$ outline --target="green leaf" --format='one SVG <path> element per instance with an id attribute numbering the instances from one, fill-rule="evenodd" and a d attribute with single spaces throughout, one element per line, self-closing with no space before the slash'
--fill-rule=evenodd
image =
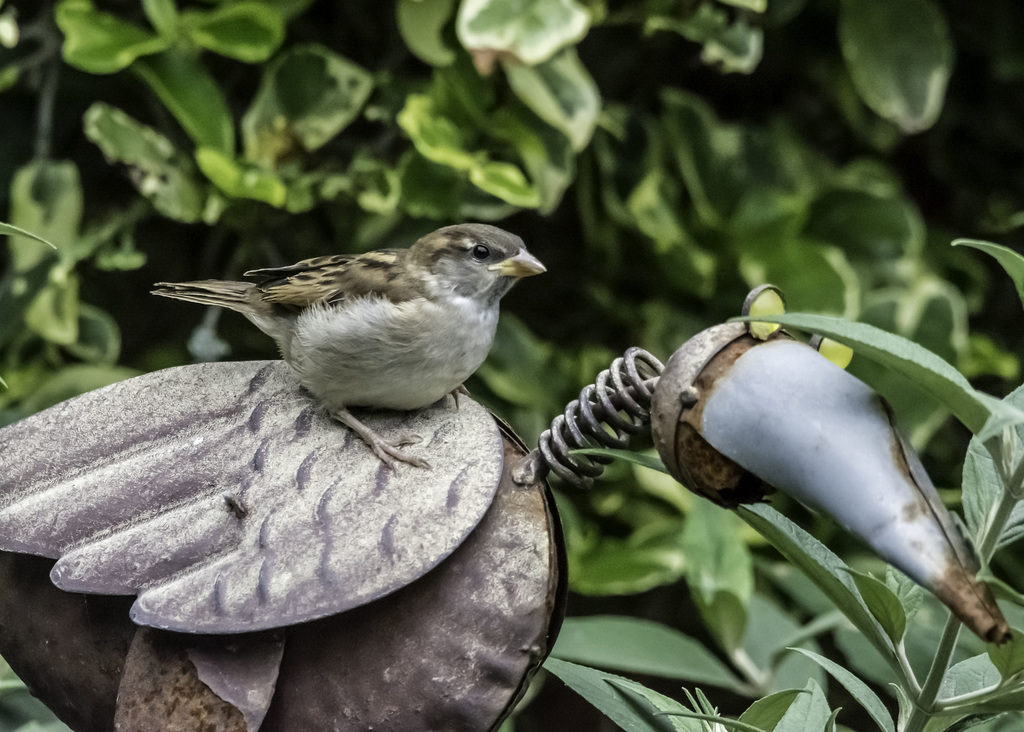
<path id="1" fill-rule="evenodd" d="M 470 170 L 469 179 L 474 185 L 492 195 L 514 205 L 529 208 L 536 208 L 540 203 L 540 195 L 536 188 L 531 185 L 519 167 L 509 163 L 494 161 L 476 165 Z"/>
<path id="2" fill-rule="evenodd" d="M 844 667 L 829 659 L 805 649 L 793 648 L 792 650 L 802 654 L 815 661 L 839 682 L 866 711 L 882 732 L 895 732 L 894 724 L 884 704 L 868 685 Z"/>
<path id="3" fill-rule="evenodd" d="M 803 234 L 807 239 L 826 242 L 838 246 L 852 259 L 893 260 L 920 249 L 924 242 L 924 225 L 919 211 L 906 199 L 900 196 L 880 195 L 861 190 L 840 189 L 826 192 L 811 202 Z"/>
<path id="4" fill-rule="evenodd" d="M 33 233 L 19 227 L 13 225 L 0 222 L 0 235 L 4 235 L 14 237 L 22 237 L 42 244 L 48 246 L 53 249 L 58 249 L 55 245 L 49 241 Z"/>
<path id="5" fill-rule="evenodd" d="M 660 458 L 654 455 L 646 454 L 627 450 L 623 450 L 600 448 L 588 448 L 586 449 L 573 450 L 571 454 L 591 455 L 609 457 L 618 459 L 663 473 L 668 475 L 668 472 Z"/>
<path id="6" fill-rule="evenodd" d="M 870 575 L 850 570 L 862 598 L 870 611 L 894 644 L 901 642 L 906 630 L 907 618 L 899 598 L 881 581 Z"/>
<path id="7" fill-rule="evenodd" d="M 595 129 L 601 105 L 599 92 L 595 82 L 580 61 L 575 49 L 566 49 L 546 62 L 532 66 L 505 62 L 504 69 L 510 86 L 520 100 L 543 120 L 567 136 L 574 150 L 579 152 L 587 146 Z"/>
<path id="8" fill-rule="evenodd" d="M 732 512 L 705 501 L 696 501 L 686 520 L 683 536 L 683 543 L 686 559 L 686 578 L 693 599 L 700 610 L 704 620 L 727 652 L 732 653 L 739 647 L 742 640 L 754 581 L 751 556 L 748 548 L 738 531 L 740 523 Z"/>
<path id="9" fill-rule="evenodd" d="M 633 673 L 638 673 L 719 686 L 746 695 L 750 691 L 741 680 L 699 642 L 680 632 L 655 622 L 636 618 L 609 616 L 590 616 L 581 618 L 566 618 L 552 653 L 554 657 L 579 663 Z"/>
<path id="10" fill-rule="evenodd" d="M 590 15 L 587 9 L 574 0 L 463 0 L 458 12 L 456 30 L 460 42 L 469 51 L 501 52 L 510 55 L 524 64 L 531 65 L 546 61 L 561 49 L 582 39 L 586 34 L 590 24 Z"/>
<path id="11" fill-rule="evenodd" d="M 186 11 L 180 15 L 180 26 L 194 44 L 221 55 L 249 63 L 265 61 L 274 53 L 283 41 L 285 33 L 284 17 L 274 7 L 262 2 L 243 2 L 224 3 L 209 11 Z"/>
<path id="12" fill-rule="evenodd" d="M 918 387 L 947 408 L 974 434 L 982 432 L 991 417 L 996 419 L 987 429 L 1024 420 L 1024 412 L 981 392 L 977 392 L 955 368 L 935 354 L 913 342 L 869 325 L 825 316 L 794 313 L 776 316 L 760 316 L 759 321 L 772 322 L 833 338 L 853 348 L 855 352 L 868 358 L 886 368 L 896 370 L 913 381 Z M 733 318 L 742 321 L 746 318 Z"/>
<path id="13" fill-rule="evenodd" d="M 79 303 L 78 311 L 77 340 L 66 346 L 68 352 L 80 360 L 96 364 L 115 365 L 120 354 L 121 338 L 116 321 L 106 312 L 85 302 Z"/>
<path id="14" fill-rule="evenodd" d="M 477 166 L 477 158 L 465 149 L 465 143 L 459 128 L 450 120 L 439 113 L 432 99 L 425 95 L 412 94 L 407 97 L 406 104 L 397 117 L 398 124 L 409 136 L 418 152 L 430 161 L 462 171 L 468 171 Z"/>
<path id="15" fill-rule="evenodd" d="M 33 331 L 46 340 L 64 346 L 73 345 L 78 339 L 79 303 L 79 279 L 74 273 L 70 273 L 60 266 L 56 266 L 51 269 L 48 283 L 36 296 L 25 312 L 25 323 Z"/>
<path id="16" fill-rule="evenodd" d="M 14 86 L 20 78 L 21 70 L 17 64 L 12 64 L 5 67 L 0 67 L 0 93 Z"/>
<path id="17" fill-rule="evenodd" d="M 635 531 L 626 539 L 603 537 L 596 547 L 582 553 L 577 552 L 570 555 L 570 584 L 575 592 L 591 595 L 611 595 L 634 594 L 677 581 L 684 574 L 686 557 L 681 544 L 681 526 L 679 522 L 666 520 L 656 524 L 648 524 Z"/>
<path id="18" fill-rule="evenodd" d="M 686 17 L 654 15 L 645 20 L 644 29 L 647 34 L 662 30 L 674 32 L 703 46 L 701 59 L 705 64 L 717 66 L 723 73 L 751 73 L 761 60 L 763 52 L 763 31 L 759 26 L 749 24 L 742 16 L 734 20 L 728 10 L 710 2 L 705 2 L 697 6 L 693 13 Z"/>
<path id="19" fill-rule="evenodd" d="M 27 234 L 21 234 L 10 229 L 9 249 L 13 266 L 19 272 L 26 271 L 42 260 L 52 257 L 51 248 L 57 248 L 64 254 L 78 238 L 83 212 L 83 195 L 78 168 L 73 161 L 38 160 L 30 163 L 18 170 L 12 179 L 10 205 L 11 226 Z M 59 243 L 59 247 L 46 246 L 50 241 Z"/>
<path id="20" fill-rule="evenodd" d="M 198 146 L 212 148 L 226 154 L 233 154 L 235 146 L 233 120 L 224 94 L 206 68 L 197 60 L 177 51 L 172 50 L 137 61 L 132 68 L 151 88 Z"/>
<path id="21" fill-rule="evenodd" d="M 173 39 L 177 29 L 177 21 L 178 15 L 174 0 L 142 0 L 141 4 L 146 17 L 161 36 L 169 37 Z"/>
<path id="22" fill-rule="evenodd" d="M 720 228 L 732 217 L 743 192 L 750 188 L 750 174 L 745 160 L 747 140 L 740 127 L 721 123 L 704 99 L 678 89 L 666 89 L 662 94 L 663 107 L 662 124 L 681 179 L 692 200 L 692 205 L 701 222 L 711 227 Z"/>
<path id="23" fill-rule="evenodd" d="M 246 158 L 271 168 L 299 152 L 316 150 L 334 137 L 357 117 L 373 89 L 373 76 L 363 68 L 323 46 L 316 44 L 305 44 L 290 48 L 266 67 L 258 93 L 241 121 Z"/>
<path id="24" fill-rule="evenodd" d="M 5 345 L 21 334 L 22 329 L 17 325 L 22 323 L 28 308 L 39 292 L 45 288 L 52 268 L 52 261 L 44 260 L 25 272 L 17 273 L 11 268 L 4 276 L 0 277 L 0 323 L 5 324 L 0 329 L 0 346 Z M 0 234 L 10 225 L 2 224 L 0 228 Z"/>
<path id="25" fill-rule="evenodd" d="M 890 658 L 892 650 L 892 643 L 862 599 L 847 565 L 826 547 L 777 511 L 763 504 L 741 506 L 737 511 L 738 515 L 762 535 L 788 560 L 802 570 L 884 657 Z"/>
<path id="26" fill-rule="evenodd" d="M 848 316 L 855 314 L 860 300 L 860 279 L 840 249 L 796 238 L 773 241 L 761 236 L 757 246 L 748 247 L 740 254 L 739 267 L 745 281 L 752 287 L 769 281 L 780 288 L 791 302 L 799 302 L 809 310 Z"/>
<path id="27" fill-rule="evenodd" d="M 285 206 L 288 190 L 283 181 L 274 173 L 255 166 L 244 166 L 215 149 L 201 147 L 196 150 L 196 161 L 200 170 L 220 189 L 230 196 L 261 201 L 279 208 Z"/>
<path id="28" fill-rule="evenodd" d="M 831 716 L 827 701 L 820 687 L 814 680 L 810 680 L 804 688 L 807 693 L 800 695 L 794 699 L 780 723 L 774 728 L 773 732 L 806 732 L 824 729 Z"/>
<path id="29" fill-rule="evenodd" d="M 113 73 L 129 66 L 138 58 L 163 51 L 170 47 L 170 40 L 150 33 L 135 25 L 124 21 L 113 15 L 96 10 L 91 0 L 63 0 L 58 5 L 55 13 L 56 23 L 65 36 L 63 47 L 63 58 L 69 64 L 90 73 L 101 74 Z"/>
<path id="30" fill-rule="evenodd" d="M 701 732 L 700 724 L 692 721 L 655 716 L 661 710 L 648 701 L 644 706 L 638 707 L 635 702 L 631 703 L 612 682 L 624 684 L 635 690 L 639 685 L 616 675 L 568 662 L 550 656 L 544 663 L 544 668 L 553 674 L 627 732 Z M 662 702 L 661 706 L 683 710 L 680 705 L 660 695 L 656 695 Z"/>
<path id="31" fill-rule="evenodd" d="M 739 721 L 764 730 L 774 730 L 799 695 L 807 693 L 804 689 L 786 689 L 766 696 L 755 701 L 740 715 Z"/>
<path id="32" fill-rule="evenodd" d="M 1016 674 L 1024 670 L 1024 636 L 1019 629 L 1015 629 L 1011 640 L 1000 645 L 992 644 L 987 644 L 987 655 L 1004 680 L 1009 679 Z"/>
<path id="33" fill-rule="evenodd" d="M 400 34 L 412 53 L 424 62 L 436 67 L 448 66 L 456 60 L 456 52 L 446 44 L 443 37 L 443 31 L 449 20 L 454 9 L 454 0 L 398 0 L 396 15 L 397 24 Z"/>
<path id="34" fill-rule="evenodd" d="M 840 5 L 839 36 L 842 53 L 854 84 L 863 101 L 880 116 L 896 123 L 906 134 L 919 132 L 932 127 L 942 109 L 946 87 L 953 66 L 953 47 L 946 21 L 938 7 L 930 0 L 844 0 Z"/>
<path id="35" fill-rule="evenodd" d="M 512 145 L 524 165 L 529 179 L 540 195 L 539 213 L 547 215 L 557 208 L 566 190 L 575 178 L 575 155 L 567 137 L 538 119 L 526 109 L 502 107 L 493 114 L 488 122 L 487 129 L 490 134 Z"/>
<path id="36" fill-rule="evenodd" d="M 155 208 L 167 217 L 189 223 L 199 221 L 206 198 L 192 161 L 176 149 L 171 141 L 153 129 L 136 121 L 119 109 L 97 101 L 83 115 L 84 134 L 99 147 L 108 159 L 123 163 L 130 168 L 132 181 L 141 194 L 152 201 Z"/>
<path id="37" fill-rule="evenodd" d="M 906 622 L 910 623 L 920 608 L 924 600 L 922 588 L 903 574 L 891 566 L 887 566 L 885 584 L 901 604 Z"/>
<path id="38" fill-rule="evenodd" d="M 981 654 L 957 663 L 948 669 L 943 679 L 940 689 L 940 695 L 945 698 L 969 694 L 993 687 L 1001 681 L 1001 675 L 987 654 Z"/>
<path id="39" fill-rule="evenodd" d="M 411 149 L 402 159 L 399 164 L 399 172 L 401 183 L 401 205 L 410 216 L 434 219 L 443 219 L 454 218 L 462 200 L 462 191 L 469 183 L 454 169 L 430 161 Z"/>
<path id="40" fill-rule="evenodd" d="M 967 246 L 985 252 L 996 259 L 1013 281 L 1019 297 L 1024 306 L 1024 256 L 1013 250 L 1004 246 L 984 241 L 968 239 L 957 239 L 952 242 L 952 246 Z"/>

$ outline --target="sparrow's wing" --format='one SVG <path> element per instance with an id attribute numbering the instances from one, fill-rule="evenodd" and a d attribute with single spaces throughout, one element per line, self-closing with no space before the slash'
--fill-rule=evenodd
<path id="1" fill-rule="evenodd" d="M 63 590 L 110 594 L 139 594 L 131 613 L 136 623 L 184 632 L 231 633 L 291 625 L 359 606 L 405 586 L 437 565 L 465 540 L 489 507 L 502 474 L 503 444 L 494 421 L 483 407 L 466 399 L 457 412 L 443 404 L 406 414 L 366 414 L 364 420 L 381 434 L 419 433 L 429 447 L 430 471 L 400 465 L 393 473 L 348 430 L 329 419 L 290 377 L 286 364 L 281 361 L 197 364 L 146 374 L 73 399 L 0 430 L 0 549 L 58 558 L 50 577 Z"/>
<path id="2" fill-rule="evenodd" d="M 407 249 L 383 249 L 359 255 L 336 255 L 313 258 L 286 267 L 261 269 L 249 271 L 245 275 L 268 278 L 258 285 L 265 301 L 303 308 L 317 304 L 339 303 L 349 298 L 370 295 L 386 297 L 394 302 L 400 302 L 424 296 L 425 291 L 421 277 L 412 272 L 408 264 Z"/>

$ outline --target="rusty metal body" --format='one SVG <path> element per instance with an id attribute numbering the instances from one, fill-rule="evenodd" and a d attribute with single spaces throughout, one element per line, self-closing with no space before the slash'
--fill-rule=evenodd
<path id="1" fill-rule="evenodd" d="M 77 730 L 126 730 L 193 730 L 202 719 L 222 729 L 483 730 L 499 724 L 547 653 L 561 616 L 565 581 L 557 517 L 544 484 L 514 485 L 507 469 L 526 449 L 479 405 L 465 398 L 406 415 L 369 414 L 366 420 L 382 431 L 417 431 L 430 451 L 431 472 L 402 464 L 393 473 L 347 431 L 323 416 L 277 361 L 187 367 L 149 374 L 72 400 L 0 432 L 0 583 L 0 650 L 35 692 Z M 57 590 L 49 576 L 71 591 Z"/>

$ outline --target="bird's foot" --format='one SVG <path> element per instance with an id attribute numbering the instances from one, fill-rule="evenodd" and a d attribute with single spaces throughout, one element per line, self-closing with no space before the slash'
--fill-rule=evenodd
<path id="1" fill-rule="evenodd" d="M 421 442 L 423 437 L 414 433 L 405 433 L 393 440 L 386 439 L 360 421 L 346 409 L 342 408 L 331 412 L 332 417 L 354 430 L 360 437 L 389 468 L 395 469 L 397 461 L 403 462 L 420 468 L 429 469 L 430 465 L 425 459 L 415 456 L 400 448 Z"/>
<path id="2" fill-rule="evenodd" d="M 459 408 L 459 399 L 460 395 L 468 397 L 470 396 L 470 392 L 465 386 L 464 384 L 461 384 L 454 389 L 450 393 L 453 398 L 455 402 L 456 412 Z"/>

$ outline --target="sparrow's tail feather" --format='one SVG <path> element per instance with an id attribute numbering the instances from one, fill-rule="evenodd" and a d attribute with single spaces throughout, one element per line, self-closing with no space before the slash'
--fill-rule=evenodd
<path id="1" fill-rule="evenodd" d="M 244 313 L 254 312 L 254 295 L 257 289 L 250 283 L 212 280 L 178 283 L 156 283 L 152 294 L 200 304 L 218 306 Z"/>

